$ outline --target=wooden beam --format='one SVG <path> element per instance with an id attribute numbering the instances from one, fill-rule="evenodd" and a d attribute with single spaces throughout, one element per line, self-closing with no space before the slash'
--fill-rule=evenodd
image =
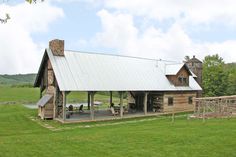
<path id="1" fill-rule="evenodd" d="M 43 88 L 44 84 L 43 86 L 43 79 L 44 81 L 43 77 L 41 80 L 40 87 L 40 100 L 42 97 Z"/>
<path id="2" fill-rule="evenodd" d="M 203 122 L 205 122 L 205 115 L 206 105 L 204 103 L 203 108 L 203 115 L 202 113 Z"/>
<path id="3" fill-rule="evenodd" d="M 130 91 L 131 96 L 135 99 L 135 94 Z"/>
<path id="4" fill-rule="evenodd" d="M 91 92 L 90 94 L 91 98 L 91 106 L 90 110 L 91 120 L 94 120 L 94 98 L 95 92 Z"/>
<path id="5" fill-rule="evenodd" d="M 172 123 L 174 123 L 175 119 L 175 108 L 176 107 L 172 106 Z"/>
<path id="6" fill-rule="evenodd" d="M 42 97 L 42 91 L 40 89 L 40 100 Z"/>
<path id="7" fill-rule="evenodd" d="M 63 97 L 63 121 L 67 120 L 66 119 L 66 92 L 63 91 L 62 93 Z"/>
<path id="8" fill-rule="evenodd" d="M 112 97 L 112 91 L 110 91 L 110 107 L 113 102 Z"/>
<path id="9" fill-rule="evenodd" d="M 119 92 L 120 96 L 120 117 L 123 118 L 123 92 Z"/>
<path id="10" fill-rule="evenodd" d="M 90 110 L 90 92 L 88 92 L 87 102 L 88 100 L 87 104 L 88 102 L 88 108 L 86 109 Z"/>
<path id="11" fill-rule="evenodd" d="M 144 115 L 147 115 L 147 99 L 148 93 L 146 91 L 144 94 Z"/>
<path id="12" fill-rule="evenodd" d="M 57 112 L 57 106 L 56 102 L 57 96 L 57 88 L 56 86 L 54 90 L 53 103 L 53 119 L 54 119 L 57 117 L 56 112 L 57 114 L 56 110 Z"/>

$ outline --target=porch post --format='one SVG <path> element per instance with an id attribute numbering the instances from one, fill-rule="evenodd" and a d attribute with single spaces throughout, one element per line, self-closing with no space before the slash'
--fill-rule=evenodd
<path id="1" fill-rule="evenodd" d="M 120 117 L 123 118 L 123 92 L 119 92 L 120 96 Z"/>
<path id="2" fill-rule="evenodd" d="M 147 115 L 147 98 L 148 92 L 145 92 L 144 95 L 144 115 Z"/>
<path id="3" fill-rule="evenodd" d="M 42 92 L 40 88 L 40 100 L 42 97 Z"/>
<path id="4" fill-rule="evenodd" d="M 66 117 L 66 92 L 64 91 L 62 92 L 63 96 L 63 121 L 65 121 Z"/>
<path id="5" fill-rule="evenodd" d="M 90 110 L 90 93 L 88 91 L 88 98 L 87 96 L 88 101 L 87 99 L 88 107 L 87 105 L 88 108 L 86 109 Z"/>
<path id="6" fill-rule="evenodd" d="M 112 103 L 113 102 L 112 99 L 112 91 L 110 91 L 110 107 Z"/>
<path id="7" fill-rule="evenodd" d="M 91 120 L 94 120 L 94 94 L 96 93 L 92 92 L 90 93 L 91 99 L 91 106 L 90 110 Z"/>
<path id="8" fill-rule="evenodd" d="M 56 92 L 57 94 L 56 88 L 56 86 L 54 90 L 53 103 L 53 118 L 54 120 L 57 116 L 56 115 L 57 108 L 56 101 L 57 97 Z"/>

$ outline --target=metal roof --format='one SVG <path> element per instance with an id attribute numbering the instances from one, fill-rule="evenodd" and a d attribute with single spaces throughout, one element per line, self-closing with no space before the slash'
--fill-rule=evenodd
<path id="1" fill-rule="evenodd" d="M 61 91 L 165 91 L 188 90 L 201 90 L 200 85 L 196 86 L 196 82 L 194 79 L 190 79 L 190 87 L 182 87 L 185 89 L 180 89 L 171 84 L 165 75 L 162 68 L 157 65 L 157 60 L 123 56 L 101 54 L 87 53 L 71 51 L 64 51 L 65 56 L 54 56 L 49 48 L 46 51 L 51 62 L 59 87 Z"/>
<path id="2" fill-rule="evenodd" d="M 168 75 L 176 75 L 184 65 L 184 63 L 181 63 L 177 64 L 167 64 L 165 68 L 167 68 L 165 70 L 165 74 Z"/>
<path id="3" fill-rule="evenodd" d="M 53 96 L 48 94 L 45 94 L 37 103 L 36 105 L 39 106 L 43 107 L 44 106 L 48 103 Z"/>

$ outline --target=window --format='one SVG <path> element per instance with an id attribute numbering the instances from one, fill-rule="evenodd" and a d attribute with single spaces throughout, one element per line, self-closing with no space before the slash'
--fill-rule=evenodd
<path id="1" fill-rule="evenodd" d="M 183 84 L 187 84 L 187 78 L 183 77 L 182 80 L 183 78 Z"/>
<path id="2" fill-rule="evenodd" d="M 173 97 L 168 97 L 168 106 L 173 106 L 173 101 L 174 101 Z"/>
<path id="3" fill-rule="evenodd" d="M 191 96 L 189 97 L 188 98 L 188 104 L 192 104 L 193 102 L 193 97 Z"/>
<path id="4" fill-rule="evenodd" d="M 180 85 L 187 85 L 187 78 L 182 76 L 179 76 L 178 78 Z"/>

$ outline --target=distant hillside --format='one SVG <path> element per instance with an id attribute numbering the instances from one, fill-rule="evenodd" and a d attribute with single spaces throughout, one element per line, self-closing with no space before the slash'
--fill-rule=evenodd
<path id="1" fill-rule="evenodd" d="M 0 85 L 33 85 L 36 75 L 37 74 L 19 74 L 15 75 L 0 75 Z"/>

